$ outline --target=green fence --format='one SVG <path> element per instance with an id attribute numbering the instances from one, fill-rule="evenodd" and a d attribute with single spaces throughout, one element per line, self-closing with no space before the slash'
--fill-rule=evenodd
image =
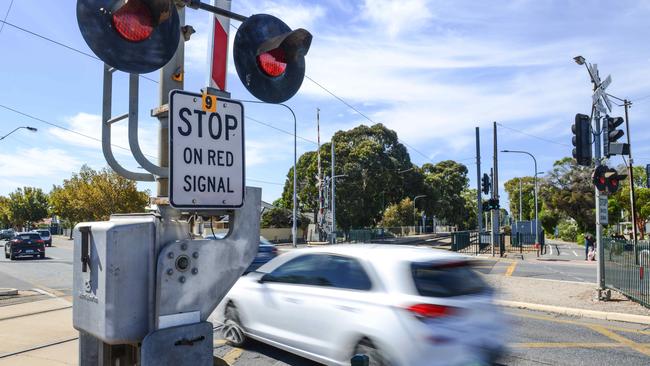
<path id="1" fill-rule="evenodd" d="M 607 288 L 616 290 L 647 307 L 650 307 L 650 245 L 648 242 L 640 241 L 637 246 L 636 251 L 632 242 L 624 240 L 620 240 L 609 238 L 603 238 L 602 242 L 604 246 L 605 284 Z"/>

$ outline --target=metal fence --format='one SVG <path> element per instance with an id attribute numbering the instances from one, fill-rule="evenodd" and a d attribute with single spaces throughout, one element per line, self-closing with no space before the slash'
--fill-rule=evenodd
<path id="1" fill-rule="evenodd" d="M 537 241 L 534 234 L 524 233 L 518 233 L 514 236 L 500 232 L 498 243 L 495 247 L 495 252 L 502 256 L 506 253 L 511 253 L 538 252 L 544 254 L 546 250 L 543 231 L 540 235 L 540 246 L 535 245 Z M 477 231 L 460 231 L 451 233 L 452 243 L 451 250 L 458 252 L 477 255 L 481 253 L 487 253 L 491 248 L 491 232 L 487 231 L 479 234 Z"/>
<path id="2" fill-rule="evenodd" d="M 650 307 L 650 261 L 650 244 L 646 241 L 639 241 L 637 247 L 636 254 L 632 241 L 620 240 L 609 238 L 603 238 L 605 274 L 605 287 L 616 290 L 633 300 L 638 302 L 644 306 Z"/>

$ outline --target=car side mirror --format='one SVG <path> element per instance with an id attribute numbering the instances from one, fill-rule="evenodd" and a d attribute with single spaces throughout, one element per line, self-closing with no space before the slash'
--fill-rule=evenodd
<path id="1" fill-rule="evenodd" d="M 268 274 L 265 274 L 258 279 L 258 283 L 262 284 L 266 282 L 270 282 L 273 281 L 273 277 L 271 274 L 267 273 Z"/>

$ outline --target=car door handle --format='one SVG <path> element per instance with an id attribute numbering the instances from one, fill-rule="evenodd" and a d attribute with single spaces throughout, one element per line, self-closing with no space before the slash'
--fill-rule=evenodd
<path id="1" fill-rule="evenodd" d="M 297 304 L 301 304 L 303 302 L 300 300 L 295 298 L 285 297 L 284 300 L 291 303 Z"/>
<path id="2" fill-rule="evenodd" d="M 355 313 L 359 311 L 359 309 L 357 308 L 352 307 L 343 305 L 335 305 L 336 308 L 341 310 Z"/>

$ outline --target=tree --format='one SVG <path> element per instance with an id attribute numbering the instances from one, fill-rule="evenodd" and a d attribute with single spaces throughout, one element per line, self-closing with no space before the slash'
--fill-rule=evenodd
<path id="1" fill-rule="evenodd" d="M 20 188 L 9 194 L 9 211 L 14 224 L 19 227 L 31 226 L 32 223 L 37 222 L 48 216 L 48 200 L 47 196 L 40 188 L 28 187 Z"/>
<path id="2" fill-rule="evenodd" d="M 553 234 L 555 229 L 560 221 L 561 217 L 558 213 L 547 209 L 543 209 L 538 215 L 540 223 L 545 233 L 549 234 Z"/>
<path id="3" fill-rule="evenodd" d="M 466 207 L 466 199 L 463 198 L 462 193 L 468 188 L 469 180 L 467 176 L 468 171 L 466 166 L 452 160 L 447 160 L 434 164 L 426 163 L 422 167 L 427 196 L 425 205 L 427 214 L 431 214 L 440 219 L 444 220 L 449 224 L 461 226 L 465 223 L 468 215 Z"/>
<path id="4" fill-rule="evenodd" d="M 292 213 L 288 210 L 284 208 L 279 207 L 275 207 L 268 210 L 266 210 L 262 216 L 261 223 L 261 228 L 284 228 L 291 227 L 291 219 Z"/>
<path id="5" fill-rule="evenodd" d="M 406 147 L 399 142 L 396 133 L 381 124 L 369 126 L 362 125 L 347 131 L 337 131 L 333 137 L 335 148 L 336 174 L 345 176 L 336 180 L 337 226 L 346 231 L 353 227 L 366 227 L 376 225 L 381 219 L 385 206 L 398 202 L 404 197 L 422 193 L 422 176 L 418 169 L 411 163 Z M 297 187 L 300 210 L 316 212 L 318 208 L 317 163 L 317 152 L 313 151 L 302 155 L 297 163 Z M 289 169 L 281 200 L 283 207 L 290 208 L 292 204 L 293 186 L 293 170 Z M 321 156 L 322 172 L 324 176 L 331 176 L 331 143 L 326 143 L 321 146 Z"/>
<path id="6" fill-rule="evenodd" d="M 397 203 L 389 205 L 384 212 L 381 222 L 382 227 L 389 227 L 412 226 L 414 222 L 415 213 L 413 205 L 413 201 L 407 197 Z"/>
<path id="7" fill-rule="evenodd" d="M 646 223 L 650 217 L 650 189 L 645 187 L 646 183 L 646 173 L 644 167 L 633 167 L 635 194 L 635 203 L 637 216 L 635 224 L 639 235 L 639 239 L 643 240 L 645 236 L 645 227 Z M 626 212 L 628 218 L 631 222 L 631 209 L 630 194 L 629 179 L 620 182 L 621 185 L 619 190 L 609 198 L 609 215 L 610 221 L 619 219 L 622 211 Z M 625 167 L 619 167 L 618 171 L 623 171 Z"/>
<path id="8" fill-rule="evenodd" d="M 510 212 L 520 221 L 533 220 L 535 216 L 534 209 L 534 177 L 525 176 L 527 177 L 515 177 L 505 182 L 504 187 L 507 193 L 510 204 Z M 522 218 L 519 217 L 520 183 L 521 179 L 521 194 Z"/>
<path id="9" fill-rule="evenodd" d="M 10 200 L 6 197 L 2 196 L 0 196 L 0 227 L 5 228 L 7 228 L 13 226 L 12 224 L 12 220 L 11 213 L 9 205 Z"/>
<path id="10" fill-rule="evenodd" d="M 587 167 L 579 166 L 574 159 L 566 157 L 555 162 L 553 169 L 541 183 L 540 196 L 548 209 L 556 212 L 562 216 L 574 219 L 580 232 L 595 232 L 595 196 L 591 176 L 593 168 Z"/>
<path id="11" fill-rule="evenodd" d="M 107 167 L 97 172 L 84 164 L 78 174 L 73 174 L 71 178 L 64 180 L 62 186 L 54 186 L 50 195 L 50 204 L 53 213 L 59 216 L 72 227 L 76 224 L 83 221 L 96 221 L 107 220 L 111 214 L 143 211 L 148 201 L 149 192 L 137 190 L 136 182 L 122 177 Z"/>
<path id="12" fill-rule="evenodd" d="M 477 229 L 477 214 L 478 216 L 477 190 L 475 189 L 466 188 L 461 192 L 461 196 L 462 196 L 465 203 L 464 216 L 461 225 L 459 225 L 461 230 L 472 230 Z"/>

